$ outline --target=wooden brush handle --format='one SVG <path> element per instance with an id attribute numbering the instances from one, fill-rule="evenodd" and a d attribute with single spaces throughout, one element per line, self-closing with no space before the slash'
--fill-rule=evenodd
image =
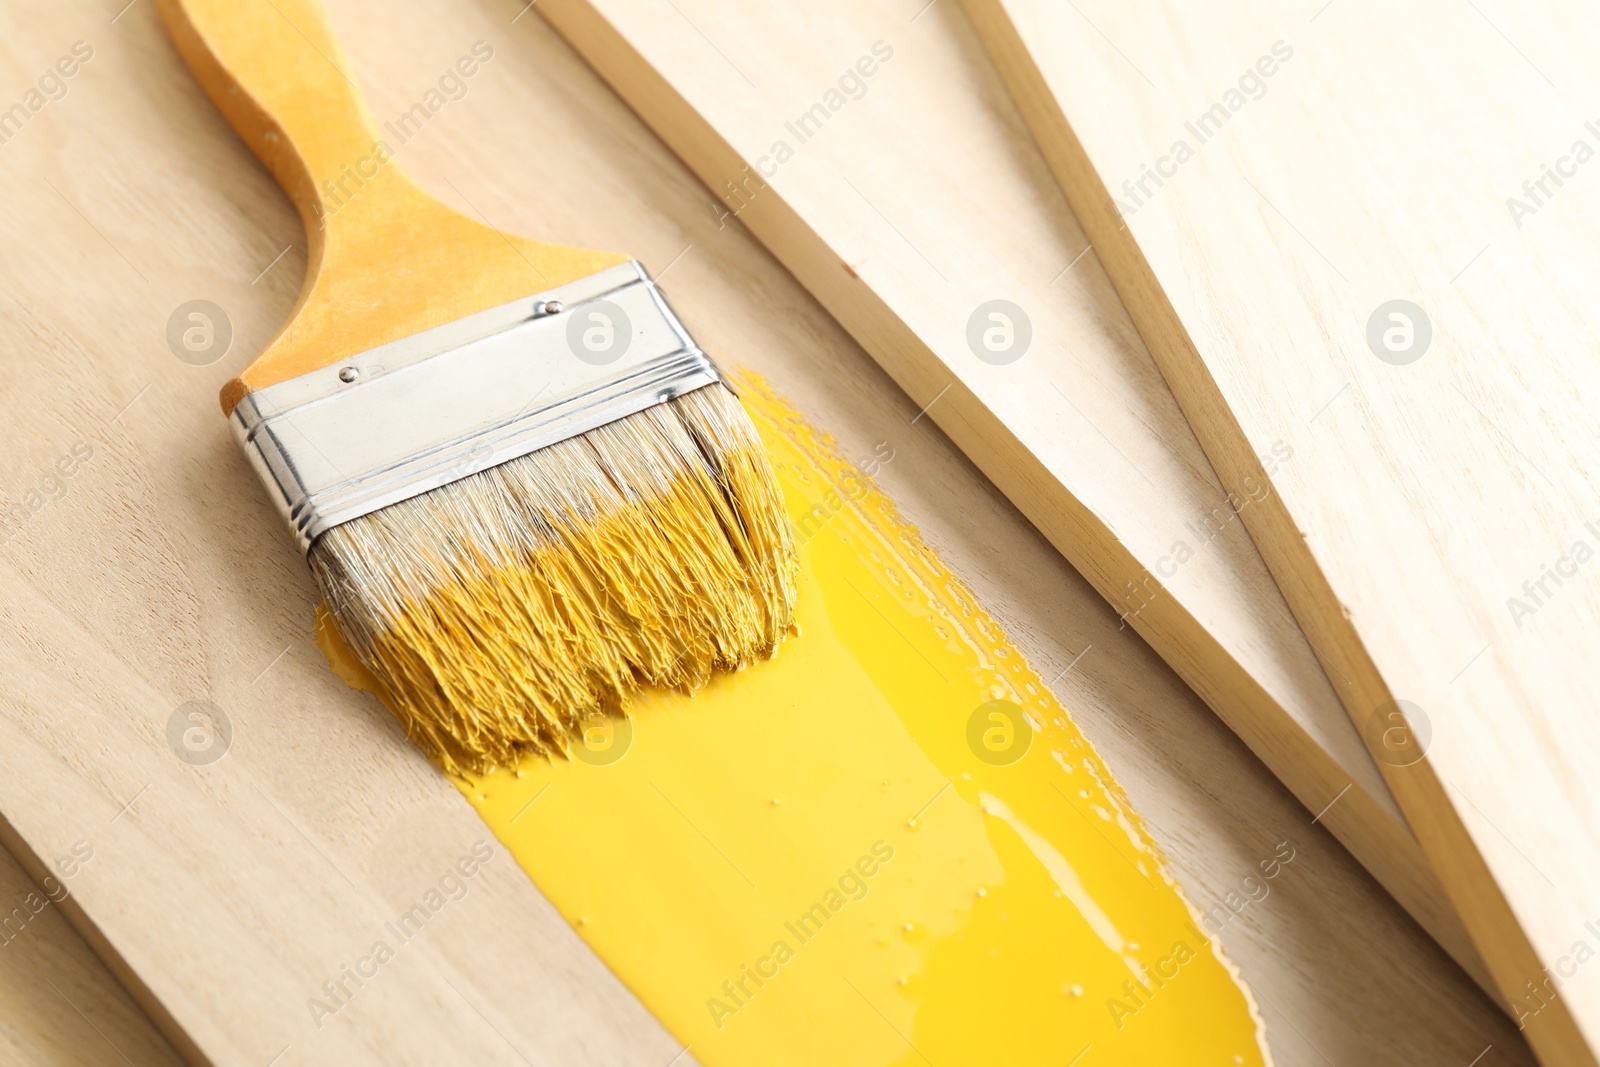
<path id="1" fill-rule="evenodd" d="M 297 205 L 306 228 L 308 265 L 302 292 L 290 319 L 259 357 L 221 391 L 225 414 L 247 393 L 330 364 L 380 344 L 565 283 L 627 260 L 626 256 L 546 244 L 506 234 L 448 208 L 412 183 L 403 173 L 369 113 L 317 0 L 158 0 L 162 16 L 178 50 L 214 103 Z"/>

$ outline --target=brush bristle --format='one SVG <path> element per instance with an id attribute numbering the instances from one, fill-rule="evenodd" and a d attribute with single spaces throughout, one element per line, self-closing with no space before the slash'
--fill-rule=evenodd
<path id="1" fill-rule="evenodd" d="M 385 700 L 417 744 L 449 771 L 478 773 L 513 763 L 527 752 L 562 752 L 587 718 L 623 712 L 628 692 L 641 684 L 692 689 L 705 684 L 716 669 L 737 669 L 773 654 L 793 622 L 797 559 L 775 476 L 757 433 L 737 399 L 722 385 L 713 385 L 336 527 L 317 540 L 309 555 L 312 572 L 347 644 L 375 676 Z"/>

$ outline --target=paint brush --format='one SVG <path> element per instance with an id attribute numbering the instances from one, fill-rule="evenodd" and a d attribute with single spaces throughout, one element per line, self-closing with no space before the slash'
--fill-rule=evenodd
<path id="1" fill-rule="evenodd" d="M 640 685 L 697 688 L 717 669 L 735 669 L 771 655 L 792 624 L 797 572 L 794 548 L 771 463 L 744 409 L 640 266 L 628 257 L 525 240 L 444 206 L 405 177 L 369 113 L 316 0 L 160 0 L 161 14 L 180 53 L 223 115 L 295 202 L 308 232 L 307 277 L 292 317 L 262 353 L 222 390 L 222 409 L 302 550 L 339 630 L 413 740 L 449 772 L 482 772 L 531 752 L 561 752 L 588 717 L 622 712 L 629 690 Z M 493 57 L 493 48 L 480 41 L 447 72 L 461 84 Z"/>

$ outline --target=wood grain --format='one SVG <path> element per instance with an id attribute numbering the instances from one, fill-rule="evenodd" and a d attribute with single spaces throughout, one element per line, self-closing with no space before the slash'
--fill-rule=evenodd
<path id="1" fill-rule="evenodd" d="M 719 199 L 708 208 L 726 225 L 741 223 L 762 240 L 959 446 L 1372 872 L 1473 973 L 1492 986 L 1364 746 L 1236 515 L 1259 504 L 1266 482 L 1231 497 L 1224 491 L 958 9 L 887 10 L 839 1 L 760 9 L 714 0 L 546 0 L 539 8 L 701 177 Z M 988 364 L 972 345 L 973 320 L 996 298 L 1008 301 L 1029 321 L 1032 342 L 1014 363 Z"/>
<path id="2" fill-rule="evenodd" d="M 1032 0 L 973 0 L 972 6 L 1069 194 L 1226 484 L 1264 476 L 1255 457 L 1267 441 L 1293 440 L 1297 460 L 1273 472 L 1270 504 L 1244 516 L 1308 635 L 1330 656 L 1348 714 L 1378 751 L 1398 740 L 1384 771 L 1500 985 L 1545 1063 L 1594 1064 L 1600 1056 L 1600 974 L 1587 965 L 1600 939 L 1600 839 L 1592 762 L 1600 752 L 1600 668 L 1592 652 L 1600 595 L 1582 565 L 1594 556 L 1597 379 L 1591 310 L 1600 294 L 1600 204 L 1584 171 L 1600 140 L 1593 113 L 1600 82 L 1587 59 L 1600 42 L 1586 8 L 1550 2 L 1507 10 L 1452 4 L 1233 5 L 1223 17 L 1178 3 L 1053 5 Z"/>
<path id="3" fill-rule="evenodd" d="M 11 855 L 0 851 L 0 920 L 5 920 L 0 947 L 0 1060 L 15 1067 L 96 1067 L 100 1064 L 130 1062 L 146 1067 L 176 1067 L 183 1061 L 64 918 L 60 907 L 70 901 L 70 878 L 64 882 L 57 871 L 46 881 L 34 882 Z"/>
<path id="4" fill-rule="evenodd" d="M 485 832 L 459 796 L 409 747 L 382 708 L 332 679 L 310 641 L 312 583 L 214 407 L 215 389 L 260 350 L 291 310 L 305 269 L 298 214 L 196 87 L 146 3 L 116 14 L 83 0 L 0 13 L 0 51 L 11 69 L 42 70 L 79 38 L 96 49 L 67 91 L 0 146 L 1 334 L 9 371 L 0 381 L 0 513 L 29 498 L 78 440 L 94 449 L 0 544 L 0 802 L 18 851 L 48 864 L 83 839 L 96 853 L 71 881 L 74 925 L 112 961 L 195 1064 L 306 1064 L 667 1064 L 681 1051 L 501 855 L 338 1015 L 316 1030 L 304 1002 Z M 701 185 L 535 16 L 500 0 L 391 6 L 373 0 L 333 0 L 329 14 L 381 124 L 411 107 L 480 38 L 495 46 L 495 59 L 397 152 L 422 188 L 506 231 L 637 253 L 660 277 L 698 340 L 722 359 L 759 370 L 856 456 L 887 440 L 897 456 L 880 474 L 885 488 L 1047 675 L 1150 822 L 1192 901 L 1218 908 L 1284 839 L 1298 858 L 1223 930 L 1223 942 L 1260 999 L 1279 1065 L 1408 1062 L 1491 1065 L 1531 1063 L 1511 1026 L 1216 718 L 954 448 L 794 280 L 738 226 L 719 222 Z M 233 323 L 232 349 L 208 368 L 180 362 L 164 336 L 173 309 L 197 297 L 216 301 Z M 188 700 L 214 701 L 233 721 L 231 748 L 207 767 L 181 762 L 166 739 L 171 714 Z"/>

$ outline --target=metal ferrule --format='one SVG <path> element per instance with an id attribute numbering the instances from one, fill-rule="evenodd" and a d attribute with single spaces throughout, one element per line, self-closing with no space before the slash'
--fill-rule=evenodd
<path id="1" fill-rule="evenodd" d="M 628 262 L 586 278 L 439 326 L 247 395 L 229 418 L 237 437 L 304 552 L 327 529 L 590 430 L 722 379 L 637 262 Z"/>

